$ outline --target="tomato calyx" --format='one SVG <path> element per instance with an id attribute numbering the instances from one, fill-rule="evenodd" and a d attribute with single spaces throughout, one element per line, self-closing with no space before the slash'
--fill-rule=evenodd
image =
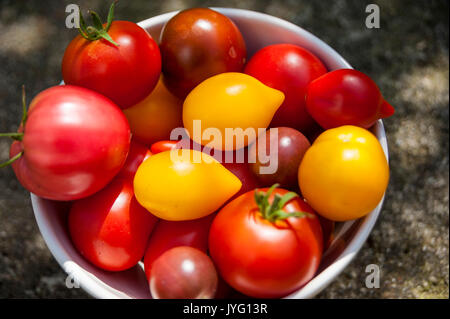
<path id="1" fill-rule="evenodd" d="M 80 9 L 79 12 L 79 19 L 80 23 L 79 32 L 81 36 L 87 40 L 91 41 L 95 41 L 100 39 L 104 39 L 111 43 L 117 47 L 119 46 L 111 37 L 108 33 L 109 30 L 113 21 L 115 5 L 117 1 L 115 1 L 111 4 L 108 15 L 106 26 L 104 27 L 99 16 L 96 12 L 89 10 L 88 12 L 91 16 L 93 22 L 93 26 L 87 26 L 84 19 Z"/>
<path id="2" fill-rule="evenodd" d="M 25 87 L 26 86 L 22 85 L 22 104 L 23 112 L 21 122 L 21 127 L 24 127 L 27 119 L 27 109 L 26 100 Z M 9 137 L 14 140 L 19 142 L 22 141 L 24 134 L 23 132 L 12 132 L 10 133 L 0 133 L 0 137 Z M 6 167 L 7 166 L 11 164 L 18 159 L 23 155 L 23 151 L 11 158 L 7 161 L 2 163 L 0 163 L 0 168 Z"/>
<path id="3" fill-rule="evenodd" d="M 254 198 L 256 203 L 263 218 L 271 222 L 275 222 L 279 220 L 284 220 L 290 217 L 296 217 L 300 218 L 309 217 L 313 217 L 310 213 L 301 211 L 287 212 L 283 210 L 283 209 L 288 202 L 299 195 L 294 192 L 289 192 L 281 196 L 279 194 L 275 194 L 274 198 L 271 204 L 269 202 L 269 198 L 273 192 L 280 184 L 275 184 L 271 186 L 267 192 L 258 191 L 257 188 L 254 192 Z"/>

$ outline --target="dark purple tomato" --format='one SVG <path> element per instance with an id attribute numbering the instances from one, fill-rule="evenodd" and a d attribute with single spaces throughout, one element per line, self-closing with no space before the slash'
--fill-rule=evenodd
<path id="1" fill-rule="evenodd" d="M 286 127 L 270 128 L 265 133 L 260 135 L 255 143 L 251 146 L 249 151 L 250 157 L 256 159 L 256 162 L 248 164 L 263 186 L 269 186 L 278 183 L 283 187 L 289 189 L 295 189 L 297 182 L 298 167 L 306 151 L 311 145 L 307 138 L 300 132 L 294 129 Z"/>
<path id="2" fill-rule="evenodd" d="M 246 48 L 244 40 L 236 25 L 227 17 L 213 10 L 206 8 L 195 8 L 182 11 L 169 20 L 164 27 L 161 35 L 160 46 L 162 57 L 163 80 L 169 90 L 178 97 L 185 98 L 192 89 L 206 79 L 216 74 L 227 72 L 242 72 L 246 59 Z"/>
<path id="3" fill-rule="evenodd" d="M 209 257 L 203 252 L 197 249 L 186 246 L 180 246 L 168 250 L 156 259 L 152 267 L 149 280 L 150 290 L 153 298 L 158 299 L 210 299 L 215 296 L 218 285 L 218 276 L 213 263 Z"/>

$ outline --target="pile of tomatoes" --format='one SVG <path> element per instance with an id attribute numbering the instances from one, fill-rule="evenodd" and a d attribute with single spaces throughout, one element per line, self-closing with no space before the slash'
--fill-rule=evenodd
<path id="1" fill-rule="evenodd" d="M 389 168 L 381 146 L 369 129 L 377 120 L 394 114 L 393 108 L 383 98 L 374 82 L 367 76 L 355 70 L 346 69 L 329 72 L 319 58 L 304 48 L 291 44 L 277 44 L 264 47 L 247 60 L 246 44 L 240 31 L 229 18 L 211 9 L 197 8 L 182 11 L 170 19 L 163 28 L 158 45 L 144 29 L 129 21 L 113 21 L 114 3 L 105 25 L 92 11 L 93 26 L 87 27 L 81 15 L 80 34 L 67 46 L 62 63 L 63 85 L 52 87 L 38 94 L 26 109 L 18 133 L 1 134 L 13 138 L 9 161 L 20 183 L 31 192 L 46 199 L 72 202 L 67 224 L 73 243 L 82 256 L 97 267 L 109 271 L 124 271 L 142 261 L 153 298 L 216 298 L 242 295 L 261 298 L 277 298 L 285 296 L 302 287 L 316 274 L 323 253 L 329 244 L 335 222 L 360 218 L 374 209 L 382 198 L 388 184 Z M 229 129 L 253 130 L 258 133 L 227 141 L 223 138 Z M 243 150 L 244 157 L 239 159 L 238 153 Z"/>

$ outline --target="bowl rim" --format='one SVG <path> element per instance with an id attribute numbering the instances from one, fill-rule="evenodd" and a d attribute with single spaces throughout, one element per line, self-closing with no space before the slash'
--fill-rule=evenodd
<path id="1" fill-rule="evenodd" d="M 72 276 L 79 283 L 81 288 L 93 297 L 105 299 L 127 298 L 131 297 L 111 287 L 85 270 L 73 261 L 66 249 L 58 243 L 57 237 L 48 220 L 42 217 L 41 212 L 44 208 L 40 197 L 30 193 L 33 211 L 38 227 L 47 246 L 58 263 L 66 273 Z M 348 265 L 358 253 L 375 225 L 383 205 L 386 193 L 375 209 L 363 218 L 359 227 L 358 231 L 348 243 L 346 247 L 333 262 L 319 273 L 304 286 L 284 298 L 289 299 L 296 299 L 311 298 L 318 294 L 334 280 Z M 244 9 L 215 7 L 210 8 L 228 16 L 238 15 L 242 18 L 266 21 L 298 34 L 309 41 L 313 41 L 320 49 L 325 51 L 347 68 L 353 68 L 343 57 L 321 39 L 301 27 L 280 18 L 256 11 Z M 145 29 L 153 25 L 157 25 L 165 22 L 181 10 L 177 10 L 152 17 L 136 23 Z M 388 146 L 383 121 L 379 119 L 375 125 L 375 134 L 381 145 L 387 160 L 389 164 Z"/>

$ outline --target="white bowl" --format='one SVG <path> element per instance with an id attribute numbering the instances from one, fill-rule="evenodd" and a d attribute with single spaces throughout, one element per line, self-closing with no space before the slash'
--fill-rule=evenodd
<path id="1" fill-rule="evenodd" d="M 57 261 L 70 276 L 68 281 L 77 284 L 95 298 L 151 298 L 143 269 L 141 263 L 127 271 L 117 273 L 104 271 L 95 267 L 85 260 L 76 250 L 70 240 L 66 220 L 67 212 L 69 207 L 67 203 L 55 202 L 43 199 L 31 194 L 32 204 L 36 220 L 46 244 Z M 309 50 L 319 57 L 329 70 L 352 67 L 340 55 L 325 43 L 310 33 L 293 24 L 278 18 L 264 14 L 247 10 L 224 8 L 213 8 L 229 17 L 237 24 L 245 39 L 248 50 L 248 57 L 264 46 L 277 43 L 292 43 L 303 47 Z M 333 280 L 339 275 L 355 256 L 364 243 L 373 228 L 382 207 L 384 197 L 375 209 L 364 218 L 339 224 L 335 231 L 335 237 L 330 247 L 324 254 L 322 263 L 318 273 L 309 283 L 285 298 L 312 298 L 325 288 Z M 154 39 L 159 39 L 160 32 L 165 22 L 178 12 L 170 12 L 143 21 L 138 24 L 148 31 Z M 382 146 L 387 159 L 388 157 L 388 148 L 383 124 L 381 120 L 374 125 L 372 129 Z"/>

